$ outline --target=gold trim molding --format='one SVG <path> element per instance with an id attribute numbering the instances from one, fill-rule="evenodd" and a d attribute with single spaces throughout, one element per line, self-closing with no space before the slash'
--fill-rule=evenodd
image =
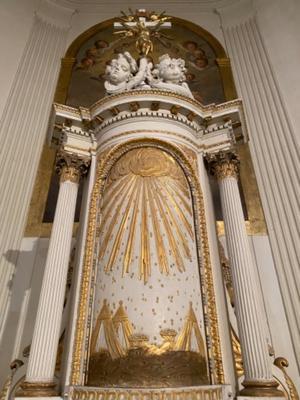
<path id="1" fill-rule="evenodd" d="M 253 397 L 276 397 L 280 398 L 284 397 L 284 393 L 280 390 L 278 388 L 279 384 L 275 380 L 262 382 L 264 381 L 248 381 L 244 380 L 241 384 L 245 387 L 239 393 L 240 396 Z"/>
<path id="2" fill-rule="evenodd" d="M 199 387 L 184 388 L 150 389 L 123 389 L 95 388 L 88 388 L 84 387 L 80 388 L 72 388 L 69 393 L 69 400 L 83 400 L 87 399 L 100 400 L 175 400 L 191 400 L 189 399 L 197 400 L 223 400 L 223 388 L 220 386 L 203 386 Z"/>
<path id="3" fill-rule="evenodd" d="M 187 156 L 176 146 L 158 139 L 143 138 L 131 140 L 115 146 L 109 153 L 99 159 L 94 187 L 92 193 L 89 211 L 88 224 L 80 295 L 73 353 L 71 380 L 71 385 L 82 385 L 85 381 L 84 372 L 82 372 L 82 363 L 87 357 L 86 350 L 89 346 L 91 311 L 88 306 L 91 302 L 91 282 L 96 264 L 94 260 L 94 252 L 95 244 L 99 239 L 99 226 L 98 209 L 103 193 L 106 179 L 113 165 L 122 155 L 135 148 L 148 147 L 155 147 L 167 152 L 177 161 L 183 170 L 189 184 L 195 210 L 195 230 L 198 243 L 197 245 L 200 269 L 200 277 L 206 296 L 204 300 L 206 319 L 205 331 L 209 363 L 209 371 L 212 384 L 224 384 L 224 376 L 216 306 L 207 231 L 203 195 L 197 176 Z"/>
<path id="4" fill-rule="evenodd" d="M 57 396 L 58 394 L 57 390 L 56 389 L 56 384 L 53 382 L 26 382 L 26 381 L 21 384 L 20 389 L 16 392 L 16 397 L 46 397 Z"/>

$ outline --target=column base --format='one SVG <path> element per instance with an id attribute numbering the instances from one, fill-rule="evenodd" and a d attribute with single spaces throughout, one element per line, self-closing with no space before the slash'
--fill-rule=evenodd
<path id="1" fill-rule="evenodd" d="M 283 392 L 277 388 L 279 384 L 275 381 L 266 381 L 268 382 L 260 381 L 245 381 L 241 384 L 245 387 L 239 392 L 239 396 L 246 397 L 285 397 Z"/>
<path id="2" fill-rule="evenodd" d="M 16 397 L 50 397 L 54 396 L 57 397 L 58 393 L 56 389 L 56 384 L 53 382 L 28 382 L 24 381 L 21 385 L 16 394 Z"/>

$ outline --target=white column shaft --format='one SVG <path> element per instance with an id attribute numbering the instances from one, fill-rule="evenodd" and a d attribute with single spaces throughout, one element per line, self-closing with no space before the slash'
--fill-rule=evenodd
<path id="1" fill-rule="evenodd" d="M 26 381 L 31 383 L 36 382 L 53 382 L 62 315 L 66 285 L 68 266 L 71 248 L 72 234 L 77 194 L 78 188 L 78 184 L 69 181 L 61 182 L 49 247 L 43 280 L 37 315 L 34 331 L 26 377 Z"/>
<path id="2" fill-rule="evenodd" d="M 2 335 L 9 305 L 11 281 L 13 277 L 17 254 L 21 241 L 37 168 L 46 132 L 47 125 L 55 88 L 60 62 L 65 46 L 66 29 L 52 25 L 36 17 L 15 78 L 11 92 L 6 105 L 0 125 L 0 166 L 1 170 L 0 183 L 0 218 L 1 222 L 0 247 L 0 340 Z"/>
<path id="3" fill-rule="evenodd" d="M 245 381 L 251 381 L 272 380 L 271 364 L 269 359 L 268 350 L 262 317 L 263 314 L 262 309 L 261 299 L 258 293 L 256 274 L 246 231 L 238 186 L 236 178 L 232 177 L 227 177 L 219 181 L 221 198 L 225 227 L 227 244 L 232 273 L 235 295 L 238 326 L 242 348 L 245 373 Z"/>
<path id="4" fill-rule="evenodd" d="M 249 130 L 250 139 L 249 143 L 261 196 L 277 273 L 296 357 L 300 367 L 300 321 L 299 317 L 300 301 L 300 277 L 299 272 L 300 252 L 299 217 L 300 213 L 299 196 L 299 172 L 300 168 L 299 155 L 299 144 L 293 129 L 265 48 L 255 18 L 251 18 L 245 23 L 224 29 L 229 52 L 231 57 L 239 95 L 243 98 Z"/>

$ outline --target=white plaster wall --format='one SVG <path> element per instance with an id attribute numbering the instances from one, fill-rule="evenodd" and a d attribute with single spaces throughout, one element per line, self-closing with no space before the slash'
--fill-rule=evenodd
<path id="1" fill-rule="evenodd" d="M 72 23 L 68 38 L 68 43 L 71 44 L 74 39 L 83 32 L 92 26 L 106 20 L 120 15 L 120 10 L 127 12 L 129 6 L 134 10 L 143 8 L 147 9 L 152 8 L 157 12 L 166 11 L 166 14 L 188 20 L 198 25 L 207 30 L 219 40 L 224 46 L 224 41 L 221 29 L 218 15 L 211 11 L 203 11 L 200 4 L 197 2 L 183 2 L 176 4 L 176 2 L 169 3 L 167 2 L 160 2 L 161 4 L 154 5 L 144 0 L 139 1 L 128 1 L 123 3 L 119 2 L 98 2 L 92 7 L 84 7 L 77 12 L 73 17 Z"/>

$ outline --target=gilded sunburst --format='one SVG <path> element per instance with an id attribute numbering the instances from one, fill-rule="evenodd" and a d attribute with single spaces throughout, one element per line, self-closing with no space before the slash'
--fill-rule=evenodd
<path id="1" fill-rule="evenodd" d="M 99 261 L 103 260 L 106 253 L 104 268 L 107 273 L 113 269 L 117 259 L 122 261 L 122 275 L 130 273 L 133 263 L 133 257 L 138 252 L 138 275 L 146 284 L 151 274 L 151 269 L 154 263 L 151 256 L 150 241 L 155 240 L 155 260 L 161 273 L 167 276 L 170 272 L 170 254 L 179 272 L 185 270 L 185 259 L 191 260 L 190 241 L 194 241 L 191 200 L 189 189 L 184 173 L 174 159 L 165 152 L 158 149 L 146 148 L 132 150 L 118 160 L 114 166 L 108 178 L 101 209 L 102 220 L 101 227 L 101 239 L 99 255 Z M 125 242 L 124 251 L 120 251 L 121 247 Z"/>

